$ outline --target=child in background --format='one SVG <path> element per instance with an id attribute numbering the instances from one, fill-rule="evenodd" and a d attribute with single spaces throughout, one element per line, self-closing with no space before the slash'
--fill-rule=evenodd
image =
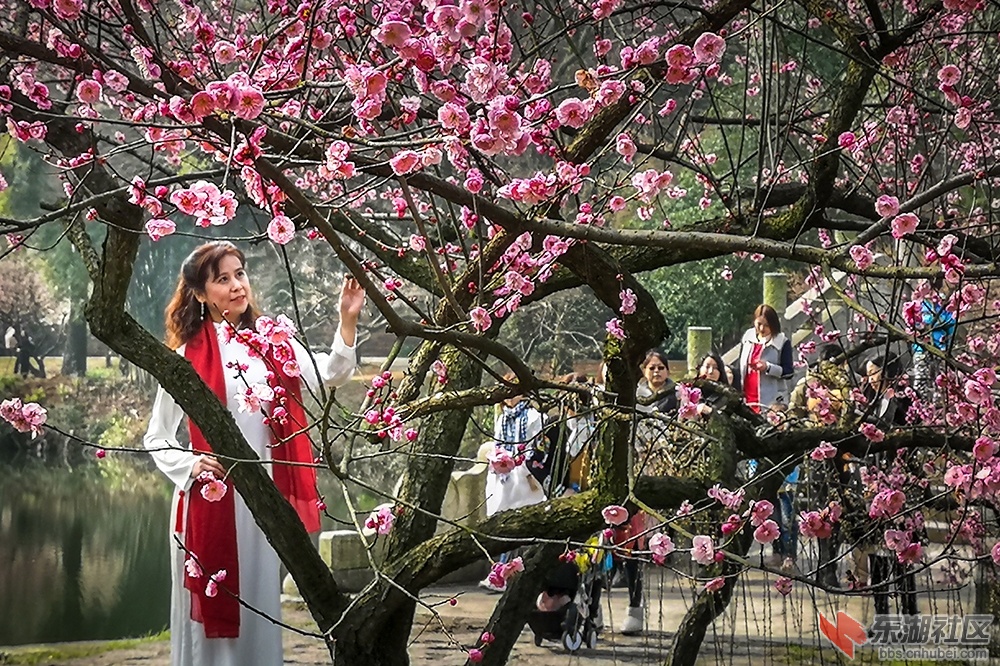
<path id="1" fill-rule="evenodd" d="M 487 517 L 499 512 L 532 505 L 545 501 L 546 497 L 541 484 L 530 471 L 528 467 L 539 447 L 543 428 L 543 418 L 539 411 L 532 406 L 524 395 L 517 395 L 504 400 L 495 419 L 493 449 L 487 453 L 488 467 L 485 496 Z M 487 578 L 480 582 L 480 586 L 494 592 L 502 591 Z M 516 377 L 510 372 L 504 379 L 509 382 L 517 382 Z M 500 562 L 506 562 L 511 553 L 504 553 L 500 558 Z"/>

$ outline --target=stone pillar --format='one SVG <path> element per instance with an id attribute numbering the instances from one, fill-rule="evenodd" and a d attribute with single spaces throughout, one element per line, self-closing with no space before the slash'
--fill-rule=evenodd
<path id="1" fill-rule="evenodd" d="M 765 273 L 763 279 L 763 303 L 772 307 L 779 315 L 783 315 L 787 307 L 788 277 L 785 273 Z"/>
<path id="2" fill-rule="evenodd" d="M 698 371 L 698 366 L 702 358 L 712 350 L 712 327 L 688 326 L 687 349 L 687 370 L 689 376 L 696 376 Z M 719 370 L 724 372 L 723 367 Z"/>

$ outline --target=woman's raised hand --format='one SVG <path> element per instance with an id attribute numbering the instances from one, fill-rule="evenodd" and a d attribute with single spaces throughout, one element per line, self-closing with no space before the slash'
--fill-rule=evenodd
<path id="1" fill-rule="evenodd" d="M 345 275 L 341 290 L 339 301 L 340 316 L 342 320 L 346 318 L 356 322 L 359 317 L 362 308 L 364 304 L 366 294 L 364 290 L 353 276 Z"/>
<path id="2" fill-rule="evenodd" d="M 365 300 L 365 292 L 356 279 L 349 275 L 345 275 L 341 289 L 339 301 L 340 321 L 340 334 L 346 345 L 352 348 L 355 344 L 358 319 Z"/>

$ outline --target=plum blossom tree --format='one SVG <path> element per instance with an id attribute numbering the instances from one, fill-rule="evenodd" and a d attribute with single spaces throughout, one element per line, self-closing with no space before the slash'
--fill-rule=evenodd
<path id="1" fill-rule="evenodd" d="M 693 536 L 693 552 L 708 581 L 668 659 L 688 664 L 747 564 L 746 549 L 775 535 L 766 515 L 750 519 L 743 493 L 706 495 L 705 479 L 630 478 L 631 417 L 639 360 L 670 333 L 655 301 L 637 277 L 657 268 L 733 255 L 778 258 L 803 265 L 811 285 L 830 287 L 854 313 L 848 329 L 821 334 L 852 349 L 874 339 L 902 348 L 918 342 L 942 367 L 933 397 L 900 388 L 911 403 L 905 426 L 882 427 L 855 419 L 824 428 L 773 428 L 734 403 L 708 421 L 724 459 L 717 480 L 731 483 L 734 457 L 776 461 L 746 497 L 767 498 L 782 467 L 819 447 L 858 456 L 900 450 L 893 467 L 864 471 L 868 511 L 903 562 L 921 564 L 919 510 L 903 489 L 939 484 L 964 508 L 995 506 L 1000 485 L 1000 417 L 993 391 L 1000 343 L 994 280 L 998 273 L 994 223 L 998 182 L 995 45 L 1000 12 L 978 0 L 824 1 L 711 0 L 690 5 L 610 0 L 562 4 L 481 0 L 363 3 L 272 0 L 254 7 L 225 0 L 33 0 L 9 3 L 0 22 L 0 107 L 9 135 L 41 156 L 66 196 L 41 215 L 0 220 L 11 254 L 42 249 L 32 238 L 44 225 L 64 225 L 91 277 L 87 319 L 95 336 L 160 380 L 226 460 L 253 457 L 231 419 L 191 370 L 136 322 L 125 303 L 139 246 L 227 224 L 244 209 L 267 221 L 252 239 L 299 252 L 306 243 L 325 243 L 359 280 L 396 339 L 420 341 L 402 383 L 375 385 L 346 428 L 318 417 L 314 438 L 330 472 L 349 484 L 361 456 L 352 434 L 362 432 L 406 456 L 393 520 L 374 518 L 386 541 L 386 562 L 374 584 L 353 600 L 340 590 L 261 466 L 238 465 L 231 472 L 238 489 L 292 574 L 338 664 L 402 664 L 419 591 L 452 569 L 515 544 L 540 543 L 490 622 L 491 642 L 471 649 L 470 660 L 501 664 L 519 632 L 533 571 L 554 560 L 551 540 L 579 541 L 602 527 L 601 507 L 631 499 L 663 518 L 686 502 L 726 505 L 720 525 Z M 582 285 L 607 311 L 605 353 L 610 378 L 590 491 L 493 517 L 477 529 L 437 532 L 443 495 L 472 408 L 524 392 L 577 390 L 541 379 L 496 336 L 523 306 Z M 923 317 L 925 302 L 952 312 L 963 333 L 940 349 Z M 809 511 L 803 523 L 806 536 L 828 539 L 844 508 L 835 503 Z M 954 526 L 987 562 L 997 525 L 959 521 Z M 7 403 L 8 418 L 40 428 L 38 409 Z M 502 363 L 517 375 L 516 385 L 483 379 Z M 106 225 L 106 241 L 97 248 L 85 231 L 88 225 Z M 430 308 L 408 298 L 404 285 L 432 295 Z M 331 437 L 348 437 L 342 456 L 331 456 Z M 792 579 L 783 576 L 777 592 L 788 595 Z M 672 548 L 657 540 L 660 562 Z"/>

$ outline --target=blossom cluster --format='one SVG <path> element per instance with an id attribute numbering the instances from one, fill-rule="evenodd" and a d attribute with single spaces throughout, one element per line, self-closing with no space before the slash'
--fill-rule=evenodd
<path id="1" fill-rule="evenodd" d="M 0 402 L 0 418 L 9 423 L 20 432 L 32 432 L 32 438 L 42 433 L 47 417 L 47 410 L 35 402 L 24 403 L 18 398 L 12 398 Z"/>
<path id="2" fill-rule="evenodd" d="M 492 565 L 491 570 L 486 579 L 497 589 L 505 589 L 508 581 L 517 574 L 524 571 L 524 565 L 521 557 L 516 557 L 506 562 L 497 562 Z"/>
<path id="3" fill-rule="evenodd" d="M 374 509 L 364 523 L 365 528 L 372 531 L 378 535 L 388 535 L 391 531 L 396 517 L 393 511 L 393 507 L 388 504 L 384 504 Z"/>

